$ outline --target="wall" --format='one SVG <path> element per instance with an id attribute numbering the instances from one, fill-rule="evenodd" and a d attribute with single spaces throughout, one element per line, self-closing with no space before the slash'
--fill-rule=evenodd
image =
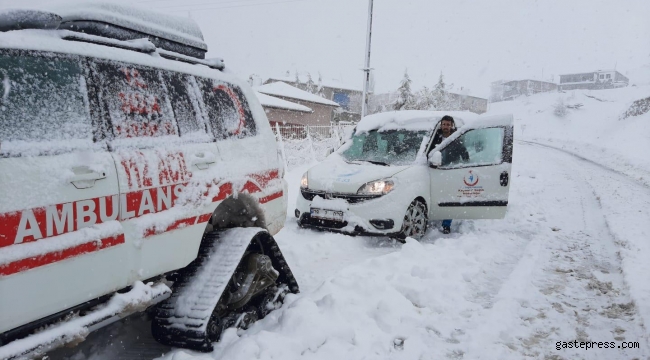
<path id="1" fill-rule="evenodd" d="M 293 111 L 284 110 L 269 108 L 265 108 L 269 121 L 274 121 L 305 125 L 330 125 L 333 118 L 333 111 L 336 107 L 306 101 L 278 96 L 273 96 L 281 99 L 306 106 L 312 109 L 313 113 L 304 113 Z M 300 115 L 290 114 L 288 112 L 301 114 Z M 290 120 L 281 120 L 284 118 L 289 119 Z"/>
<path id="2" fill-rule="evenodd" d="M 277 122 L 281 124 L 301 124 L 307 120 L 304 120 L 305 116 L 312 115 L 309 113 L 291 110 L 266 107 L 264 107 L 265 112 L 269 122 Z"/>

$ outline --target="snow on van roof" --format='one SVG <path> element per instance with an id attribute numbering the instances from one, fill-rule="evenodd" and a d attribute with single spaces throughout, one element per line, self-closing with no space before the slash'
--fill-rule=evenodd
<path id="1" fill-rule="evenodd" d="M 263 106 L 268 107 L 306 112 L 310 112 L 314 111 L 311 108 L 295 103 L 284 100 L 274 97 L 255 91 L 255 93 L 258 99 Z"/>
<path id="2" fill-rule="evenodd" d="M 128 5 L 109 3 L 82 2 L 53 8 L 51 10 L 62 17 L 63 21 L 94 21 L 106 23 L 141 32 L 150 35 L 162 38 L 204 50 L 208 50 L 200 28 L 191 18 L 180 17 L 152 11 L 148 9 Z"/>
<path id="3" fill-rule="evenodd" d="M 338 103 L 332 101 L 311 93 L 302 90 L 280 81 L 255 87 L 255 91 L 269 95 L 279 96 L 304 101 L 339 107 Z"/>
<path id="4" fill-rule="evenodd" d="M 406 129 L 415 131 L 420 130 L 431 130 L 442 117 L 446 115 L 452 116 L 455 120 L 457 128 L 461 126 L 466 122 L 477 118 L 476 114 L 470 112 L 452 111 L 433 111 L 411 110 L 406 110 L 402 111 L 393 111 L 369 115 L 360 120 L 356 128 L 358 132 L 365 132 L 373 130 L 377 130 L 384 131 L 389 130 Z"/>

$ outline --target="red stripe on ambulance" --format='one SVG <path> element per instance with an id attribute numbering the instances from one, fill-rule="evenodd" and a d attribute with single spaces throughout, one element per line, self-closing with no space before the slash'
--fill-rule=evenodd
<path id="1" fill-rule="evenodd" d="M 122 244 L 126 241 L 123 233 L 115 236 L 92 241 L 59 251 L 49 253 L 33 257 L 23 259 L 6 264 L 0 265 L 0 276 L 5 276 L 53 263 L 81 255 L 98 251 L 103 249 Z"/>
<path id="2" fill-rule="evenodd" d="M 119 195 L 115 195 L 83 200 L 0 214 L 0 248 L 16 244 L 34 241 L 75 231 L 87 227 L 114 220 L 122 221 L 167 210 L 174 206 L 187 183 L 182 183 L 133 191 Z M 249 175 L 255 182 L 248 180 L 239 192 L 252 194 L 262 192 L 262 188 L 266 186 L 272 180 L 278 178 L 278 170 L 273 170 L 266 173 Z M 219 192 L 211 200 L 215 202 L 221 201 L 233 194 L 233 183 L 227 182 L 219 185 Z M 191 218 L 194 222 L 190 223 L 190 218 L 177 224 L 175 223 L 160 232 L 170 231 L 180 227 L 208 221 L 210 216 L 203 215 L 199 218 L 195 217 Z M 150 183 L 146 169 L 143 173 L 135 172 L 133 178 L 128 181 L 140 184 Z M 280 191 L 258 199 L 263 204 L 278 198 L 284 194 Z M 178 180 L 186 178 L 182 171 L 165 176 L 166 180 Z"/>

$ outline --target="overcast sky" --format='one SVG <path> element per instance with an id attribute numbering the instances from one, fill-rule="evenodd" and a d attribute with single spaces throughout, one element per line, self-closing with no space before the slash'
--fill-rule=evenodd
<path id="1" fill-rule="evenodd" d="M 484 0 L 374 0 L 374 12 L 371 66 L 374 70 L 377 92 L 396 90 L 406 69 L 413 80 L 415 88 L 434 85 L 440 73 L 458 89 L 462 86 L 473 94 L 488 97 L 490 82 L 501 79 L 541 78 L 559 80 L 558 74 L 614 68 L 631 77 L 631 82 L 650 82 L 650 0 Z M 190 16 L 200 24 L 209 48 L 209 56 L 223 57 L 228 67 L 243 77 L 254 73 L 264 77 L 283 74 L 287 71 L 311 72 L 314 77 L 320 72 L 323 76 L 361 87 L 365 47 L 368 0 L 134 0 L 130 3 L 183 16 Z M 0 7 L 13 7 L 30 2 L 34 4 L 42 0 L 0 0 Z"/>

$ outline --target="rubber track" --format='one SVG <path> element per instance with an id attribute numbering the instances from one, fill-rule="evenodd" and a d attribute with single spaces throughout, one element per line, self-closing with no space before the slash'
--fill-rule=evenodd
<path id="1" fill-rule="evenodd" d="M 262 245 L 264 254 L 270 257 L 274 269 L 280 273 L 276 282 L 278 286 L 287 285 L 291 293 L 299 293 L 299 287 L 276 242 L 266 230 L 259 228 L 240 228 L 221 231 L 214 231 L 204 235 L 197 258 L 179 273 L 179 277 L 174 284 L 172 296 L 157 306 L 152 323 L 152 335 L 160 342 L 167 345 L 207 352 L 212 351 L 212 345 L 206 333 L 207 324 L 227 287 L 228 283 L 253 240 L 257 239 Z M 234 314 L 225 314 L 225 318 Z"/>

